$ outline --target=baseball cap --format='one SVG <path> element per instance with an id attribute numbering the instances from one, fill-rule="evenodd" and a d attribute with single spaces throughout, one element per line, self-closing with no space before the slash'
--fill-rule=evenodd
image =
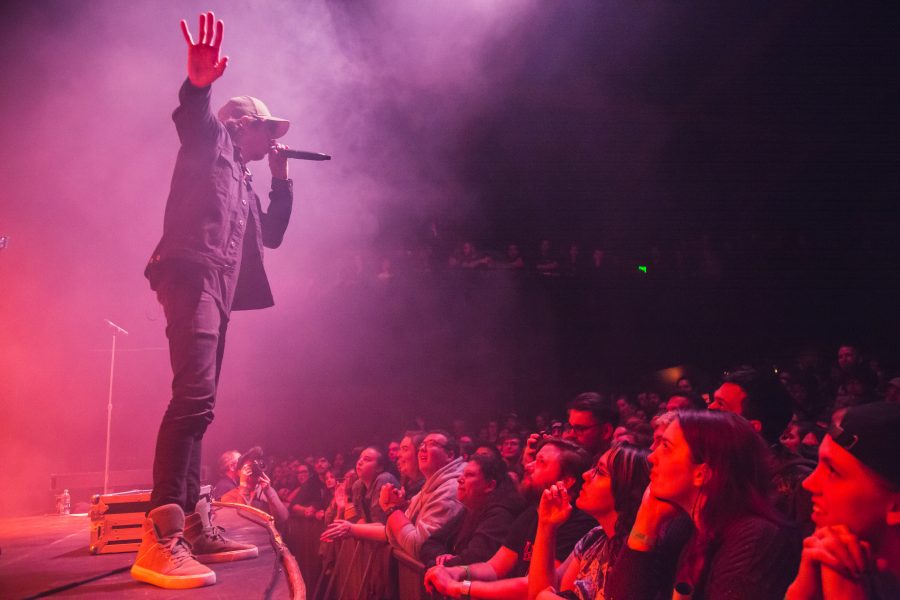
<path id="1" fill-rule="evenodd" d="M 286 134 L 290 125 L 290 121 L 283 119 L 273 117 L 267 106 L 259 99 L 249 96 L 238 96 L 230 99 L 220 108 L 217 115 L 219 120 L 223 122 L 233 119 L 238 119 L 244 116 L 251 116 L 267 122 L 272 123 L 274 138 L 279 138 Z"/>
<path id="2" fill-rule="evenodd" d="M 828 433 L 832 439 L 868 467 L 883 477 L 894 486 L 900 486 L 900 462 L 896 459 L 900 451 L 900 404 L 883 402 L 876 402 L 848 408 L 841 422 L 832 426 Z"/>

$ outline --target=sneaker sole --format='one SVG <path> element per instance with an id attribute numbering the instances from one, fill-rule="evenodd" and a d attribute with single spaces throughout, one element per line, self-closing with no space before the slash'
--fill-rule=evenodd
<path id="1" fill-rule="evenodd" d="M 212 563 L 219 563 L 236 561 L 257 558 L 259 553 L 257 547 L 253 547 L 244 549 L 208 554 L 198 554 L 194 556 L 198 561 L 205 564 Z"/>
<path id="2" fill-rule="evenodd" d="M 212 585 L 216 583 L 216 574 L 211 571 L 205 574 L 185 575 L 166 575 L 137 565 L 133 565 L 130 572 L 132 576 L 135 580 L 150 584 L 165 589 L 188 589 Z"/>

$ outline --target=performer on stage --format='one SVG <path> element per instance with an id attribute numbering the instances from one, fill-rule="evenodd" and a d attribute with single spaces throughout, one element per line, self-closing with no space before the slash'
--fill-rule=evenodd
<path id="1" fill-rule="evenodd" d="M 292 182 L 288 177 L 286 147 L 274 141 L 287 133 L 290 122 L 272 117 L 264 103 L 247 95 L 231 99 L 214 115 L 210 108 L 211 84 L 222 76 L 229 58 L 219 55 L 225 26 L 210 12 L 199 17 L 199 40 L 195 43 L 184 20 L 180 24 L 188 46 L 188 78 L 179 90 L 179 105 L 172 115 L 181 141 L 165 211 L 163 235 L 144 272 L 165 311 L 173 378 L 171 399 L 159 429 L 153 471 L 154 485 L 140 549 L 131 571 L 133 578 L 166 588 L 184 588 L 215 584 L 216 574 L 202 563 L 256 557 L 257 547 L 228 540 L 198 507 L 202 438 L 213 417 L 217 384 L 222 362 L 226 331 L 231 311 L 264 308 L 274 304 L 263 264 L 263 246 L 275 248 L 281 243 L 292 209 Z M 258 195 L 253 190 L 247 164 L 267 157 L 272 176 L 269 209 L 264 213 Z"/>

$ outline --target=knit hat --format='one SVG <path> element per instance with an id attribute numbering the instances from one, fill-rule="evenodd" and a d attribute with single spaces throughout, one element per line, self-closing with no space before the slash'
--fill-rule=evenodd
<path id="1" fill-rule="evenodd" d="M 900 452 L 900 404 L 883 402 L 876 402 L 848 408 L 840 424 L 833 425 L 828 432 L 832 439 L 868 467 L 883 477 L 894 486 L 900 486 L 900 461 L 896 460 Z"/>

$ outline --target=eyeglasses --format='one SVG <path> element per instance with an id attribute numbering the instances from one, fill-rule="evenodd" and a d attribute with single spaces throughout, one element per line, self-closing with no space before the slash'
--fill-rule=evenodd
<path id="1" fill-rule="evenodd" d="M 435 440 L 426 440 L 419 444 L 418 449 L 421 450 L 427 448 L 438 448 L 445 449 L 446 446 Z"/>

